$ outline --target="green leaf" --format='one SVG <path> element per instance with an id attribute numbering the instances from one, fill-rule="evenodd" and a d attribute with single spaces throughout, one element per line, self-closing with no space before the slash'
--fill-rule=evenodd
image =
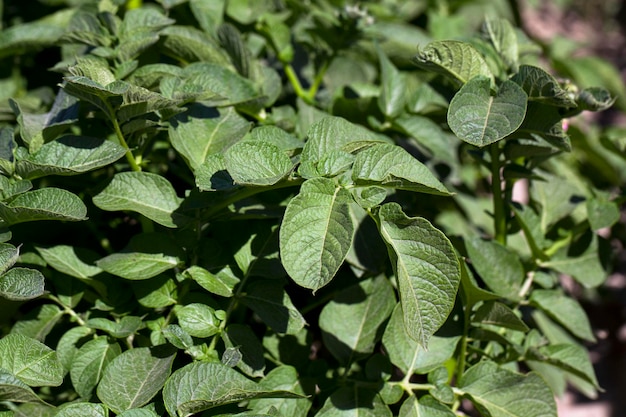
<path id="1" fill-rule="evenodd" d="M 500 298 L 500 296 L 484 289 L 480 288 L 468 267 L 467 262 L 461 262 L 461 279 L 460 292 L 465 302 L 468 306 L 473 306 L 479 302 L 488 300 L 492 300 Z"/>
<path id="2" fill-rule="evenodd" d="M 10 244 L 4 243 L 0 243 L 0 275 L 4 273 L 16 263 L 19 257 L 19 249 L 14 246 Z"/>
<path id="3" fill-rule="evenodd" d="M 96 275 L 102 272 L 102 269 L 93 264 L 98 257 L 97 253 L 81 248 L 77 248 L 66 245 L 59 245 L 47 248 L 37 247 L 37 251 L 49 266 L 63 273 L 79 279 L 87 280 Z"/>
<path id="4" fill-rule="evenodd" d="M 406 84 L 403 76 L 394 66 L 389 59 L 379 47 L 377 47 L 377 52 L 380 65 L 381 93 L 378 97 L 378 107 L 384 115 L 390 118 L 394 118 L 400 115 L 403 110 L 405 102 Z"/>
<path id="5" fill-rule="evenodd" d="M 352 416 L 375 417 L 391 417 L 392 414 L 388 407 L 377 393 L 364 388 L 354 386 L 352 387 L 344 387 L 337 390 L 327 399 L 322 407 L 315 416 L 318 417 L 345 417 Z"/>
<path id="6" fill-rule="evenodd" d="M 579 303 L 574 299 L 567 296 L 558 290 L 546 290 L 536 289 L 531 293 L 530 302 L 533 306 L 540 308 L 552 318 L 578 337 L 591 342 L 595 340 L 589 321 L 585 312 Z"/>
<path id="7" fill-rule="evenodd" d="M 140 305 L 149 308 L 160 309 L 175 304 L 178 300 L 177 296 L 178 292 L 176 282 L 171 278 L 164 274 L 148 280 L 142 280 L 132 283 L 133 291 Z"/>
<path id="8" fill-rule="evenodd" d="M 423 218 L 409 218 L 402 211 L 401 207 L 396 202 L 382 205 L 378 213 L 378 222 L 380 233 L 387 245 L 393 268 L 397 279 L 403 313 L 405 329 L 411 338 L 426 347 L 429 338 L 445 321 L 453 307 L 460 279 L 460 267 L 453 247 L 445 235 Z"/>
<path id="9" fill-rule="evenodd" d="M 572 212 L 576 207 L 578 203 L 576 197 L 582 196 L 582 192 L 571 182 L 553 175 L 541 172 L 543 181 L 533 181 L 530 191 L 532 200 L 541 206 L 539 213 L 541 220 L 541 230 L 545 235 L 553 224 L 560 220 Z"/>
<path id="10" fill-rule="evenodd" d="M 568 93 L 558 82 L 555 78 L 544 70 L 538 67 L 527 65 L 521 65 L 518 72 L 510 80 L 521 86 L 526 93 L 530 101 L 536 101 L 547 104 L 560 107 L 575 107 L 576 103 L 573 99 L 573 94 Z"/>
<path id="11" fill-rule="evenodd" d="M 70 371 L 73 361 L 73 359 L 79 349 L 78 345 L 80 341 L 93 333 L 93 330 L 87 327 L 79 326 L 70 329 L 61 337 L 57 345 L 57 349 L 56 350 L 58 359 L 66 370 Z"/>
<path id="12" fill-rule="evenodd" d="M 321 329 L 325 347 L 343 364 L 348 364 L 372 353 L 376 344 L 379 340 L 381 333 L 380 328 L 390 315 L 396 303 L 394 292 L 388 280 L 383 276 L 379 276 L 349 287 L 337 294 L 335 298 L 324 306 L 319 317 L 319 325 Z"/>
<path id="13" fill-rule="evenodd" d="M 548 261 L 542 262 L 542 266 L 551 268 L 561 273 L 572 276 L 575 280 L 587 288 L 594 288 L 604 283 L 607 278 L 607 274 L 601 261 L 601 249 L 599 246 L 599 237 L 595 234 L 591 234 L 591 238 L 589 242 L 583 242 L 587 246 L 583 251 L 578 248 L 573 250 L 573 254 L 569 253 L 573 248 L 563 247 Z"/>
<path id="14" fill-rule="evenodd" d="M 46 19 L 25 23 L 18 24 L 8 28 L 4 28 L 0 33 L 0 57 L 13 56 L 24 53 L 25 51 L 34 50 L 53 45 L 64 34 L 64 24 L 55 24 L 53 15 Z M 62 20 L 69 20 L 68 12 L 71 10 L 66 9 L 56 13 L 57 18 L 63 15 L 67 16 Z"/>
<path id="15" fill-rule="evenodd" d="M 66 190 L 52 187 L 50 187 L 26 192 L 17 196 L 9 204 L 0 203 L 0 218 L 7 225 L 11 225 L 28 221 L 51 220 L 80 221 L 86 220 L 87 208 L 78 196 Z"/>
<path id="16" fill-rule="evenodd" d="M 354 225 L 351 218 L 349 204 L 351 197 L 348 191 L 335 185 L 333 179 L 315 178 L 306 181 L 302 186 L 299 194 L 290 201 L 287 207 L 280 230 L 280 252 L 283 265 L 291 278 L 299 285 L 313 290 L 317 290 L 330 282 L 342 264 L 351 246 L 354 234 Z"/>
<path id="17" fill-rule="evenodd" d="M 452 337 L 446 337 L 435 335 L 431 337 L 428 343 L 428 350 L 410 337 L 405 327 L 402 309 L 399 303 L 395 308 L 383 334 L 382 342 L 391 362 L 406 374 L 414 374 L 412 373 L 424 374 L 429 372 L 443 364 L 453 356 L 460 337 L 456 336 Z"/>
<path id="18" fill-rule="evenodd" d="M 186 112 L 178 114 L 170 121 L 169 130 L 170 140 L 174 148 L 185 160 L 191 169 L 195 171 L 203 164 L 209 155 L 222 152 L 245 136 L 250 128 L 250 123 L 243 118 L 232 108 L 213 108 L 205 107 L 200 104 L 192 104 Z"/>
<path id="19" fill-rule="evenodd" d="M 224 162 L 226 168 L 236 184 L 245 185 L 262 186 L 266 186 L 275 184 L 285 177 L 291 170 L 293 165 L 289 157 L 275 145 L 266 142 L 258 141 L 242 141 L 231 146 L 224 154 Z"/>
<path id="20" fill-rule="evenodd" d="M 214 309 L 204 304 L 198 303 L 193 303 L 184 306 L 176 312 L 179 324 L 183 330 L 192 336 L 202 338 L 209 337 L 219 332 L 219 320 L 216 318 Z"/>
<path id="21" fill-rule="evenodd" d="M 509 80 L 501 84 L 496 95 L 492 97 L 490 89 L 490 80 L 485 77 L 475 77 L 469 81 L 459 90 L 450 103 L 448 111 L 448 123 L 452 131 L 463 141 L 479 147 L 483 147 L 499 141 L 517 130 L 523 122 L 526 112 L 527 95 L 520 86 Z"/>
<path id="22" fill-rule="evenodd" d="M 216 41 L 206 34 L 196 28 L 176 25 L 177 26 L 169 26 L 160 31 L 160 35 L 162 39 L 162 48 L 162 52 L 183 62 L 190 62 L 201 61 L 214 62 L 224 64 L 228 64 L 228 58 L 224 52 L 219 48 Z"/>
<path id="23" fill-rule="evenodd" d="M 475 77 L 480 76 L 487 78 L 493 84 L 493 75 L 483 57 L 474 47 L 467 43 L 458 41 L 436 41 L 429 44 L 422 49 L 418 49 L 417 55 L 413 57 L 412 62 L 420 68 L 442 74 L 464 84 Z"/>
<path id="24" fill-rule="evenodd" d="M 25 383 L 31 386 L 59 386 L 63 381 L 64 370 L 54 351 L 42 343 L 34 339 L 18 334 L 9 334 L 0 339 L 0 368 L 9 372 Z"/>
<path id="25" fill-rule="evenodd" d="M 411 395 L 402 405 L 399 411 L 398 417 L 452 417 L 456 415 L 446 406 L 440 403 L 430 396 L 427 395 L 422 397 L 418 400 L 416 396 Z"/>
<path id="26" fill-rule="evenodd" d="M 118 28 L 117 35 L 122 41 L 128 40 L 135 36 L 138 32 L 157 31 L 175 23 L 175 21 L 163 15 L 161 12 L 154 8 L 141 8 L 130 9 L 124 14 L 124 18 Z"/>
<path id="27" fill-rule="evenodd" d="M 507 68 L 513 71 L 516 71 L 518 64 L 518 42 L 515 30 L 509 21 L 504 19 L 487 19 L 482 26 L 482 31 L 490 41 L 496 51 L 504 62 Z"/>
<path id="28" fill-rule="evenodd" d="M 612 97 L 609 91 L 601 87 L 590 87 L 582 90 L 576 98 L 576 102 L 580 110 L 599 111 L 606 110 L 612 106 L 616 100 L 616 97 Z"/>
<path id="29" fill-rule="evenodd" d="M 109 414 L 107 409 L 104 404 L 84 403 L 70 403 L 65 405 L 60 409 L 58 413 L 53 416 L 57 417 L 107 417 Z"/>
<path id="30" fill-rule="evenodd" d="M 514 300 L 519 299 L 519 292 L 525 277 L 524 268 L 517 254 L 508 248 L 495 241 L 490 241 L 477 238 L 465 240 L 465 245 L 472 264 L 482 279 L 493 292 L 501 296 Z"/>
<path id="31" fill-rule="evenodd" d="M 267 410 L 272 407 L 278 411 L 277 416 L 305 416 L 312 405 L 309 398 L 264 398 L 250 400 L 249 407 L 253 410 L 259 412 Z M 288 391 L 304 396 L 305 394 L 296 369 L 290 366 L 282 365 L 275 368 L 264 377 L 259 383 L 261 387 L 267 390 Z"/>
<path id="32" fill-rule="evenodd" d="M 472 322 L 478 325 L 486 325 L 502 327 L 518 331 L 525 332 L 529 331 L 528 327 L 507 305 L 494 301 L 486 301 L 473 315 Z"/>
<path id="33" fill-rule="evenodd" d="M 205 269 L 198 266 L 191 266 L 182 273 L 198 283 L 202 287 L 211 293 L 225 297 L 232 297 L 234 288 L 240 280 L 237 277 L 224 273 L 213 274 Z"/>
<path id="34" fill-rule="evenodd" d="M 32 187 L 32 183 L 27 180 L 14 180 L 1 176 L 0 177 L 0 200 L 8 200 L 13 197 L 19 194 L 29 191 Z"/>
<path id="35" fill-rule="evenodd" d="M 264 377 L 265 361 L 263 355 L 263 347 L 257 337 L 249 326 L 237 324 L 229 324 L 221 335 L 227 349 L 236 349 L 241 355 L 241 361 L 236 365 L 242 372 L 251 377 Z"/>
<path id="36" fill-rule="evenodd" d="M 105 331 L 115 338 L 126 338 L 134 334 L 140 329 L 144 327 L 144 324 L 140 317 L 134 316 L 125 316 L 117 321 L 114 321 L 103 318 L 92 318 L 87 321 L 86 325 L 91 328 Z"/>
<path id="37" fill-rule="evenodd" d="M 75 390 L 83 398 L 90 398 L 93 392 L 100 380 L 104 369 L 114 358 L 121 354 L 121 349 L 118 343 L 109 343 L 107 336 L 100 336 L 95 339 L 89 341 L 79 348 L 77 352 L 73 355 L 70 371 L 71 380 Z"/>
<path id="38" fill-rule="evenodd" d="M 560 344 L 553 344 L 539 348 L 539 349 L 529 352 L 529 359 L 540 361 L 553 365 L 577 376 L 585 380 L 596 388 L 600 389 L 595 373 L 594 369 L 589 358 L 589 354 L 584 347 L 573 344 L 564 343 Z"/>
<path id="39" fill-rule="evenodd" d="M 127 410 L 116 416 L 118 417 L 160 417 L 154 411 L 147 409 L 143 408 L 145 409 L 135 409 Z"/>
<path id="40" fill-rule="evenodd" d="M 163 390 L 163 397 L 167 411 L 172 416 L 186 417 L 217 406 L 235 403 L 256 398 L 273 397 L 299 397 L 299 395 L 288 391 L 268 390 L 246 378 L 233 369 L 219 363 L 195 362 L 176 370 L 167 381 Z"/>
<path id="41" fill-rule="evenodd" d="M 112 360 L 105 369 L 100 383 L 97 388 L 97 397 L 110 409 L 117 413 L 134 408 L 138 408 L 146 404 L 160 391 L 169 375 L 175 355 L 170 348 L 163 346 L 159 346 L 152 348 L 135 348 L 124 352 Z"/>
<path id="42" fill-rule="evenodd" d="M 614 202 L 605 200 L 598 198 L 591 198 L 586 201 L 587 216 L 592 230 L 597 231 L 602 228 L 611 227 L 619 221 L 620 214 L 618 205 Z"/>
<path id="43" fill-rule="evenodd" d="M 144 172 L 121 172 L 116 174 L 106 188 L 92 198 L 96 206 L 103 210 L 109 211 L 128 210 L 137 212 L 161 225 L 172 228 L 177 228 L 175 211 L 183 200 L 177 196 L 174 188 L 169 181 L 160 175 Z"/>
<path id="44" fill-rule="evenodd" d="M 126 253 L 117 253 L 104 257 L 97 262 L 97 266 L 108 273 L 130 280 L 145 280 L 156 276 L 168 270 L 176 267 L 181 261 L 178 257 L 173 255 L 160 253 L 151 253 L 130 252 Z"/>
<path id="45" fill-rule="evenodd" d="M 17 403 L 40 402 L 44 403 L 31 388 L 26 384 L 9 372 L 3 369 L 0 369 L 0 401 L 5 401 Z"/>
<path id="46" fill-rule="evenodd" d="M 293 304 L 289 296 L 285 291 L 282 284 L 273 280 L 257 280 L 246 286 L 246 291 L 244 296 L 241 301 L 255 312 L 261 319 L 265 323 L 269 326 L 276 332 L 282 334 L 296 334 L 303 328 L 306 322 L 300 312 Z"/>
<path id="47" fill-rule="evenodd" d="M 432 173 L 428 168 L 402 148 L 396 145 L 386 144 L 376 144 L 358 152 L 352 170 L 352 179 L 358 185 L 376 185 L 393 188 L 439 195 L 452 195 L 445 187 Z"/>
<path id="48" fill-rule="evenodd" d="M 29 300 L 40 296 L 44 294 L 45 279 L 42 273 L 37 270 L 28 268 L 16 267 L 1 275 L 0 276 L 0 297 L 15 301 L 20 301 Z"/>
<path id="49" fill-rule="evenodd" d="M 63 317 L 64 313 L 56 304 L 44 304 L 34 308 L 30 311 L 16 323 L 11 330 L 11 333 L 17 333 L 43 342 L 48 334 L 50 333 L 59 320 Z"/>
<path id="50" fill-rule="evenodd" d="M 500 367 L 493 362 L 483 361 L 467 370 L 460 381 L 459 387 L 470 399 L 483 414 L 495 417 L 544 417 L 551 416 L 556 417 L 556 404 L 551 390 L 541 377 L 533 373 L 526 375 L 515 373 Z M 523 391 L 524 395 L 520 395 Z"/>
<path id="51" fill-rule="evenodd" d="M 327 116 L 315 123 L 308 129 L 307 136 L 307 140 L 301 154 L 301 161 L 314 163 L 320 161 L 325 155 L 334 150 L 343 150 L 351 152 L 350 146 L 357 150 L 363 143 L 374 142 L 384 142 L 385 140 L 361 126 L 352 123 L 340 117 Z"/>

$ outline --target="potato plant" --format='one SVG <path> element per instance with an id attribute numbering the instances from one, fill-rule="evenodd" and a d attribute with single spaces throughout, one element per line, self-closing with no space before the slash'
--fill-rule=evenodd
<path id="1" fill-rule="evenodd" d="M 570 384 L 591 398 L 600 390 L 586 347 L 596 339 L 581 303 L 560 285 L 564 275 L 590 291 L 605 282 L 610 264 L 610 249 L 602 233 L 618 223 L 621 198 L 610 192 L 612 183 L 587 177 L 571 163 L 578 142 L 589 146 L 575 116 L 608 109 L 616 100 L 609 90 L 559 78 L 544 63 L 541 49 L 512 24 L 504 2 L 495 8 L 476 2 L 451 2 L 448 10 L 423 1 L 365 1 L 357 5 L 341 1 L 160 0 L 152 2 L 114 0 L 40 1 L 41 8 L 7 2 L 0 40 L 0 184 L 0 416 L 82 417 L 227 416 L 520 416 L 556 416 L 555 399 Z M 622 140 L 610 134 L 584 155 L 607 156 L 595 163 L 617 171 L 624 165 Z"/>

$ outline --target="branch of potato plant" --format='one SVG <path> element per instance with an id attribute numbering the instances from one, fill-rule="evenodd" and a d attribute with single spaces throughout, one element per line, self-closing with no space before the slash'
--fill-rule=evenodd
<path id="1" fill-rule="evenodd" d="M 506 204 L 503 196 L 501 175 L 500 171 L 501 167 L 500 160 L 500 152 L 499 143 L 497 142 L 490 145 L 491 165 L 491 183 L 493 199 L 494 234 L 495 240 L 501 244 L 506 245 L 507 235 L 507 220 L 505 204 Z"/>

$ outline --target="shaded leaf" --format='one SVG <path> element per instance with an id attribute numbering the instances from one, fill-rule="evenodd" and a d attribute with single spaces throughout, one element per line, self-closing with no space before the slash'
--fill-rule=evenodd
<path id="1" fill-rule="evenodd" d="M 399 303 L 395 308 L 383 335 L 382 342 L 391 362 L 406 374 L 425 374 L 443 364 L 453 356 L 460 337 L 456 336 L 452 337 L 446 337 L 435 335 L 431 337 L 428 343 L 428 350 L 410 337 L 405 327 L 404 322 L 402 309 Z"/>
<path id="2" fill-rule="evenodd" d="M 18 403 L 39 402 L 43 402 L 28 385 L 23 382 L 12 374 L 4 369 L 0 369 L 0 400 Z"/>
<path id="3" fill-rule="evenodd" d="M 250 327 L 238 324 L 231 324 L 226 327 L 225 331 L 222 335 L 226 348 L 236 349 L 241 355 L 241 359 L 237 365 L 240 370 L 250 377 L 264 377 L 265 361 L 263 355 L 264 350 L 259 340 Z"/>
<path id="4" fill-rule="evenodd" d="M 104 369 L 113 359 L 121 353 L 121 349 L 118 343 L 109 343 L 108 338 L 103 335 L 97 338 L 89 341 L 79 348 L 73 356 L 70 371 L 71 380 L 75 390 L 82 398 L 90 398 L 93 391 L 99 382 Z"/>
<path id="5" fill-rule="evenodd" d="M 593 342 L 595 339 L 587 315 L 579 303 L 575 300 L 567 296 L 560 291 L 556 290 L 546 290 L 536 289 L 531 293 L 530 302 L 533 305 L 540 308 L 555 320 L 575 335 L 585 340 Z"/>
<path id="6" fill-rule="evenodd" d="M 480 325 L 484 324 L 501 327 L 523 332 L 527 332 L 529 329 L 527 325 L 506 305 L 495 301 L 487 301 L 475 312 L 472 321 L 476 324 Z"/>
<path id="7" fill-rule="evenodd" d="M 343 387 L 334 392 L 325 402 L 321 409 L 317 412 L 316 417 L 346 417 L 350 416 L 377 417 L 391 417 L 392 414 L 387 405 L 382 400 L 378 393 L 360 387 L 353 386 L 349 387 Z"/>
<path id="8" fill-rule="evenodd" d="M 387 279 L 383 275 L 379 277 L 362 281 L 341 291 L 335 298 L 324 306 L 319 317 L 319 325 L 321 329 L 325 347 L 342 363 L 347 364 L 369 354 L 373 353 L 375 345 L 379 340 L 382 333 L 380 327 L 390 315 L 396 303 L 394 292 Z"/>
<path id="9" fill-rule="evenodd" d="M 521 65 L 518 72 L 510 80 L 520 85 L 527 95 L 529 100 L 533 101 L 537 101 L 555 106 L 564 107 L 575 107 L 576 103 L 573 99 L 572 95 L 562 88 L 556 79 L 544 70 L 538 67 L 527 65 Z"/>

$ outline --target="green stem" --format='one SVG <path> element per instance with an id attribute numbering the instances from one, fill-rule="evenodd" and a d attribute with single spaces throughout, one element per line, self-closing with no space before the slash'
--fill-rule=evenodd
<path id="1" fill-rule="evenodd" d="M 502 188 L 501 186 L 502 182 L 500 174 L 500 170 L 501 166 L 500 161 L 500 151 L 498 143 L 490 144 L 491 162 L 491 182 L 493 198 L 493 206 L 494 226 L 495 240 L 504 245 L 506 245 L 507 235 L 507 220 L 505 204 Z"/>
<path id="2" fill-rule="evenodd" d="M 68 315 L 74 318 L 79 325 L 81 326 L 85 326 L 86 322 L 71 308 L 63 304 L 60 300 L 60 299 L 55 296 L 49 293 L 48 298 L 56 303 L 61 307 L 63 308 L 63 312 Z"/>
<path id="3" fill-rule="evenodd" d="M 463 335 L 460 343 L 459 360 L 457 364 L 456 381 L 460 381 L 463 376 L 466 365 L 466 360 L 468 344 L 468 336 L 469 330 L 470 318 L 472 307 L 471 305 L 466 305 L 464 313 Z"/>
<path id="4" fill-rule="evenodd" d="M 308 94 L 303 88 L 297 76 L 295 71 L 290 63 L 286 63 L 284 66 L 284 70 L 287 77 L 289 81 L 293 87 L 295 92 L 297 96 L 303 99 L 308 103 L 309 101 Z"/>
<path id="5" fill-rule="evenodd" d="M 141 171 L 141 167 L 137 163 L 135 158 L 130 149 L 130 148 L 125 140 L 118 121 L 113 110 L 107 102 L 108 115 L 113 125 L 114 131 L 116 135 L 121 146 L 126 149 L 126 158 L 128 161 L 132 170 L 137 172 Z"/>
<path id="6" fill-rule="evenodd" d="M 318 90 L 323 80 L 323 78 L 328 68 L 330 63 L 330 59 L 326 60 L 319 69 L 307 93 L 308 100 L 313 103 Z"/>

